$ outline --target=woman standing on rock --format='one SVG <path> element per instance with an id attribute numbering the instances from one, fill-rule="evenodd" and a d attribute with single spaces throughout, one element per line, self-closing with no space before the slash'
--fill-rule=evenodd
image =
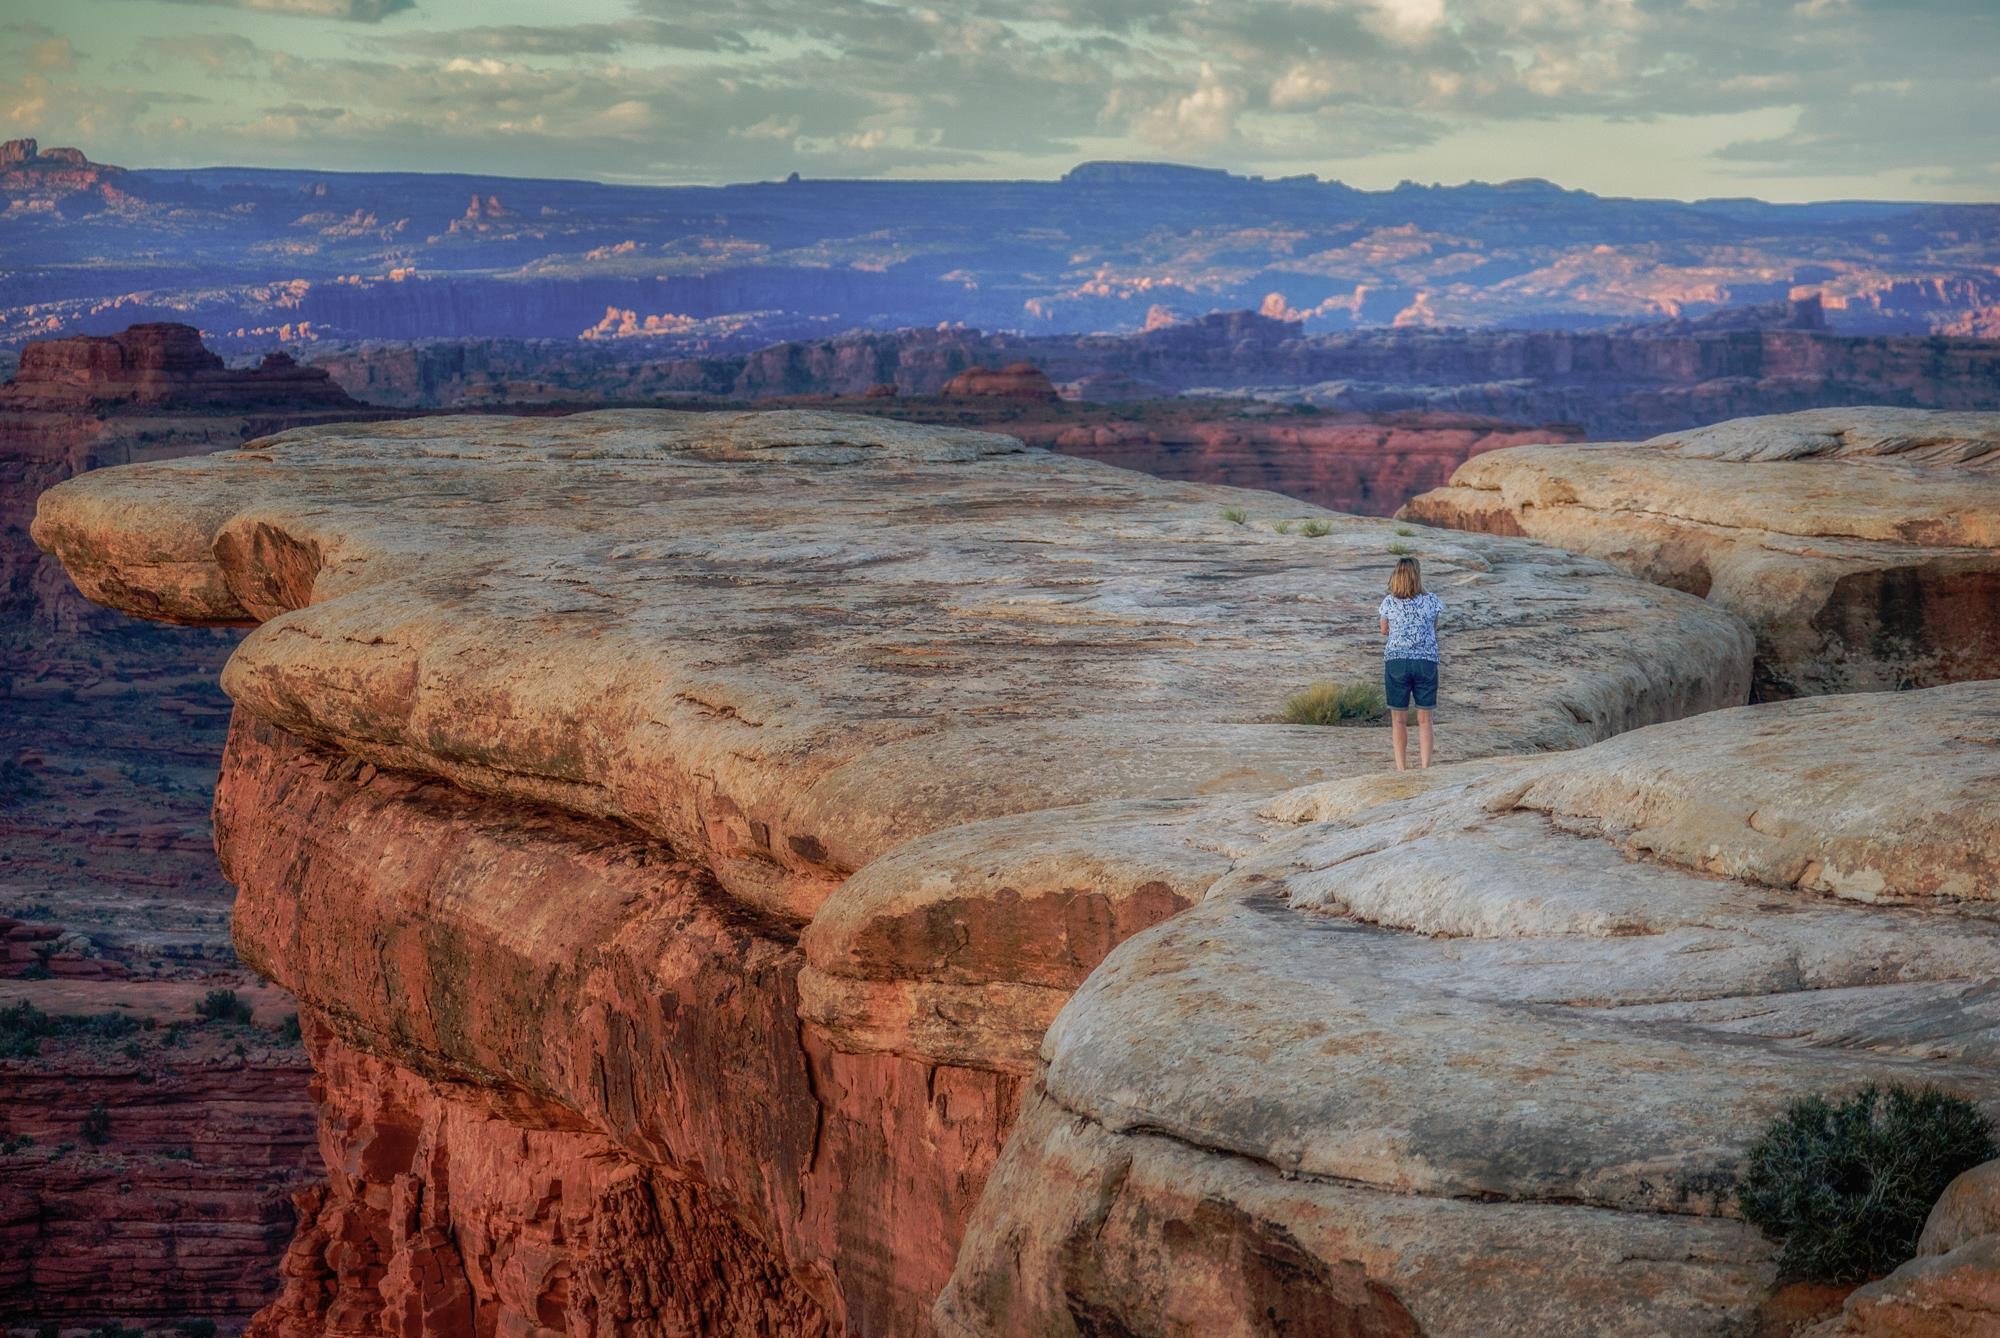
<path id="1" fill-rule="evenodd" d="M 1439 652 L 1435 624 L 1444 607 L 1439 599 L 1424 590 L 1418 560 L 1406 556 L 1398 561 L 1379 609 L 1381 631 L 1385 635 L 1384 688 L 1391 719 L 1394 762 L 1398 771 L 1407 770 L 1407 710 L 1413 699 L 1418 719 L 1420 767 L 1429 768 L 1433 750 L 1432 714 L 1436 703 Z"/>

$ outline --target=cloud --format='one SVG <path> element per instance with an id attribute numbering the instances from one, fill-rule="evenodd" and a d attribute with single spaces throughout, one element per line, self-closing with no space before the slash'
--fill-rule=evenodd
<path id="1" fill-rule="evenodd" d="M 1250 171 L 1361 174 L 1441 162 L 1494 179 L 1547 172 L 1552 147 L 1577 146 L 1563 183 L 1589 185 L 1608 165 L 1605 128 L 1738 118 L 1702 144 L 1709 193 L 1744 193 L 1746 181 L 1879 180 L 1885 193 L 1922 178 L 1954 184 L 1992 179 L 1994 154 L 1979 132 L 2000 114 L 1989 54 L 2000 47 L 2000 13 L 1989 0 L 1062 0 L 984 0 L 975 8 L 856 0 L 741 0 L 698 8 L 677 0 L 631 0 L 625 16 L 451 25 L 409 0 L 179 0 L 215 7 L 215 35 L 154 37 L 117 58 L 80 52 L 60 6 L 30 24 L 0 24 L 0 77 L 49 135 L 88 121 L 130 160 L 300 162 L 305 127 L 317 165 L 589 174 L 615 179 L 720 180 L 783 175 L 794 167 L 857 174 L 1055 175 L 1082 157 L 1169 157 Z M 179 87 L 213 99 L 170 124 L 143 95 Z M 229 9 L 340 20 L 348 27 L 239 22 Z M 332 120 L 284 112 L 309 88 L 313 105 L 342 109 Z"/>
<path id="2" fill-rule="evenodd" d="M 173 0 L 177 3 L 216 6 L 269 14 L 373 24 L 390 15 L 416 9 L 415 0 Z"/>

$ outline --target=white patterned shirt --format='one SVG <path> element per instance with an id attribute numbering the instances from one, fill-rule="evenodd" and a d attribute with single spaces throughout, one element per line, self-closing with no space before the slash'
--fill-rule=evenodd
<path id="1" fill-rule="evenodd" d="M 1391 595 L 1384 597 L 1379 608 L 1380 617 L 1389 622 L 1389 633 L 1384 649 L 1384 659 L 1415 659 L 1436 661 L 1440 658 L 1436 634 L 1436 622 L 1444 607 L 1436 596 L 1427 592 L 1412 599 L 1401 599 Z"/>

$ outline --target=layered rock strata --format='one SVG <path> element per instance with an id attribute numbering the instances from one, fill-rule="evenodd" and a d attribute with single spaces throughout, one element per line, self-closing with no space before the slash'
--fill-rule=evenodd
<path id="1" fill-rule="evenodd" d="M 216 815 L 243 956 L 301 997 L 315 1060 L 328 1185 L 311 1199 L 262 1333 L 671 1330 L 694 1324 L 777 1333 L 923 1333 L 1056 1011 L 1117 942 L 1195 903 L 1235 858 L 1290 828 L 1259 811 L 1271 793 L 1380 766 L 1380 732 L 1284 726 L 1277 707 L 1305 681 L 1376 674 L 1375 602 L 1395 544 L 1420 548 L 1460 636 L 1443 746 L 1452 758 L 1563 749 L 1744 699 L 1752 643 L 1729 613 L 1538 545 L 1325 515 L 1326 533 L 1279 532 L 1300 505 L 1266 495 L 1162 482 L 989 435 L 829 415 L 606 412 L 554 420 L 467 418 L 299 430 L 214 457 L 96 472 L 46 495 L 34 531 L 91 597 L 149 618 L 255 624 L 224 673 L 237 707 Z"/>
<path id="2" fill-rule="evenodd" d="M 1771 1319 L 1775 1247 L 1734 1215 L 1731 1184 L 1748 1145 L 1791 1098 L 1878 1081 L 1943 1085 L 2000 1112 L 1999 1020 L 1990 985 L 2000 969 L 1999 683 L 1738 709 L 1638 731 L 1567 756 L 1482 763 L 1305 788 L 1265 808 L 1299 827 L 1233 863 L 1196 907 L 1114 949 L 1049 1030 L 1021 1120 L 970 1228 L 938 1316 L 947 1334 L 1226 1332 L 1671 1335 L 1754 1332 Z M 1849 1303 L 1845 1333 L 1974 1333 L 1935 1317 L 1993 1287 L 1991 1212 L 1979 1227 L 1934 1229 L 1921 1259 Z M 1933 1321 L 1899 1327 L 1929 1301 Z"/>
<path id="3" fill-rule="evenodd" d="M 1447 486 L 1413 499 L 1400 514 L 1415 521 L 1491 533 L 1524 535 L 1602 559 L 1649 580 L 1704 596 L 1743 616 L 1758 634 L 1758 697 L 1919 687 L 2000 676 L 2000 414 L 1871 408 L 1830 410 L 1735 420 L 1634 444 L 1540 445 L 1485 453 L 1460 466 Z"/>
<path id="4" fill-rule="evenodd" d="M 279 991 L 258 989 L 229 946 L 230 889 L 216 863 L 209 814 L 230 706 L 214 682 L 236 639 L 232 632 L 146 627 L 89 605 L 27 535 L 40 491 L 97 467 L 207 452 L 295 423 L 372 414 L 318 373 L 269 357 L 261 369 L 227 370 L 189 326 L 137 326 L 116 336 L 29 344 L 20 375 L 0 390 L 0 1009 L 33 1008 L 54 1032 L 38 1039 L 7 1027 L 0 1046 L 0 1322 L 97 1326 L 196 1320 L 239 1325 L 269 1297 L 292 1221 L 291 1194 L 316 1176 L 307 1056 L 283 1029 L 293 1010 Z M 212 990 L 258 1001 L 256 1025 L 204 1024 L 196 1009 Z M 79 1124 L 96 1107 L 109 1121 L 102 1144 L 82 1138 Z"/>

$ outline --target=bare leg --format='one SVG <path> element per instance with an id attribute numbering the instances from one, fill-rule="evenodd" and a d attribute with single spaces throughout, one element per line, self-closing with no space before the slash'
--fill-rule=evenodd
<path id="1" fill-rule="evenodd" d="M 1416 710 L 1419 726 L 1419 740 L 1420 766 L 1427 770 L 1431 764 L 1433 749 L 1433 736 L 1432 711 L 1419 708 Z M 1404 751 L 1399 748 L 1398 755 L 1400 759 Z"/>
<path id="2" fill-rule="evenodd" d="M 1391 710 L 1392 744 L 1396 771 L 1407 770 L 1407 749 L 1408 729 L 1406 712 L 1399 710 Z"/>

